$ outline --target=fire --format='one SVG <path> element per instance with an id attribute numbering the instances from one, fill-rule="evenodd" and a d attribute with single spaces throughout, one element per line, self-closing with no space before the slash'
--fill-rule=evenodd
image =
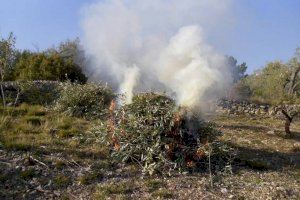
<path id="1" fill-rule="evenodd" d="M 191 160 L 188 160 L 187 163 L 187 167 L 191 167 L 189 168 L 195 167 L 196 164 L 194 164 L 196 163 Z"/>
<path id="2" fill-rule="evenodd" d="M 119 143 L 116 143 L 114 146 L 115 151 L 119 151 L 121 147 Z"/>
<path id="3" fill-rule="evenodd" d="M 176 125 L 180 125 L 182 119 L 180 114 L 178 111 L 176 114 L 175 112 L 174 121 Z"/>
<path id="4" fill-rule="evenodd" d="M 110 104 L 109 110 L 111 115 L 115 110 L 116 108 L 116 101 L 114 100 L 112 100 Z"/>
<path id="5" fill-rule="evenodd" d="M 121 146 L 118 139 L 114 134 L 115 130 L 115 121 L 114 112 L 116 108 L 116 101 L 114 100 L 112 100 L 110 104 L 109 111 L 110 117 L 109 115 L 108 124 L 108 133 L 111 138 L 111 142 L 114 147 L 115 150 L 118 151 L 120 150 Z"/>
<path id="6" fill-rule="evenodd" d="M 198 149 L 196 153 L 196 155 L 198 158 L 202 158 L 206 155 L 203 149 Z"/>

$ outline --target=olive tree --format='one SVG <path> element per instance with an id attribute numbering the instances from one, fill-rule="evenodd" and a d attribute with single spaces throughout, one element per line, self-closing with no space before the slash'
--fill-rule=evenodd
<path id="1" fill-rule="evenodd" d="M 287 81 L 289 76 L 289 69 L 284 63 L 277 61 L 273 62 L 269 62 L 264 68 L 259 71 L 254 72 L 254 73 L 246 78 L 244 82 L 249 87 L 251 91 L 251 95 L 250 100 L 263 103 L 274 104 L 279 104 L 286 99 L 286 91 L 285 86 L 287 85 Z"/>
<path id="2" fill-rule="evenodd" d="M 250 76 L 249 76 L 242 82 L 251 90 L 250 100 L 275 105 L 280 107 L 282 113 L 285 118 L 285 131 L 287 136 L 291 136 L 290 126 L 294 119 L 300 112 L 299 106 L 292 106 L 292 104 L 299 103 L 300 95 L 300 50 L 298 49 L 294 57 L 287 63 L 283 63 L 279 61 L 271 62 L 266 65 L 262 70 L 256 72 Z"/>
<path id="3" fill-rule="evenodd" d="M 299 102 L 300 92 L 300 48 L 297 48 L 295 55 L 290 61 L 287 65 L 288 65 L 289 71 L 289 75 L 287 79 L 286 80 L 285 89 L 287 96 L 287 102 L 292 103 Z M 298 106 L 294 106 L 290 107 L 286 106 L 282 106 L 282 112 L 286 119 L 285 126 L 285 131 L 288 136 L 292 136 L 292 134 L 290 130 L 290 126 L 294 118 L 300 114 L 300 107 Z"/>

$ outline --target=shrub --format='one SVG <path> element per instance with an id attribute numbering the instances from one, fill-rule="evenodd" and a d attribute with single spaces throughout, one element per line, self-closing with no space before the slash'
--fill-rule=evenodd
<path id="1" fill-rule="evenodd" d="M 114 99 L 115 95 L 109 87 L 98 84 L 89 83 L 83 85 L 71 83 L 65 83 L 62 88 L 61 94 L 57 101 L 54 109 L 60 112 L 64 112 L 70 116 L 90 118 L 101 118 L 107 115 L 107 109 L 111 101 Z"/>
<path id="2" fill-rule="evenodd" d="M 60 90 L 60 83 L 55 81 L 21 81 L 17 82 L 6 82 L 3 84 L 5 93 L 6 101 L 8 105 L 14 105 L 15 103 L 19 104 L 21 103 L 25 103 L 33 105 L 49 105 L 53 103 L 59 96 Z M 0 100 L 1 103 L 3 101 L 1 100 Z"/>
<path id="3" fill-rule="evenodd" d="M 19 57 L 15 67 L 14 75 L 16 80 L 24 80 L 28 81 L 41 80 L 46 80 L 59 81 L 72 80 L 70 81 L 75 82 L 86 83 L 87 77 L 83 73 L 80 67 L 71 59 L 65 59 L 59 53 L 55 52 L 49 53 L 45 52 L 39 53 L 35 53 L 27 51 L 23 51 Z"/>
<path id="4" fill-rule="evenodd" d="M 60 86 L 59 82 L 43 81 L 26 81 L 24 82 L 19 82 L 18 84 L 20 88 L 20 93 L 19 102 L 26 103 L 34 105 L 49 105 L 53 103 L 59 96 L 60 92 Z"/>
<path id="5" fill-rule="evenodd" d="M 208 149 L 212 148 L 215 153 L 217 149 L 215 139 L 219 132 L 215 130 L 211 123 L 206 123 L 197 116 L 187 112 L 186 109 L 177 107 L 172 99 L 160 94 L 148 93 L 138 95 L 133 98 L 132 104 L 127 105 L 115 110 L 113 103 L 110 108 L 110 118 L 107 123 L 96 128 L 96 133 L 100 136 L 102 141 L 112 147 L 112 157 L 118 160 L 125 162 L 131 161 L 139 164 L 142 168 L 143 172 L 151 174 L 158 171 L 171 170 L 177 168 L 191 168 L 198 167 L 206 160 L 208 153 Z"/>

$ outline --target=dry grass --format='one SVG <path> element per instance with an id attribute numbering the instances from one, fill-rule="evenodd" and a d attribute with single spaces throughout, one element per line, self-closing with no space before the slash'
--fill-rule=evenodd
<path id="1" fill-rule="evenodd" d="M 134 182 L 130 181 L 122 181 L 122 182 L 102 184 L 103 185 L 99 186 L 94 194 L 94 199 L 100 200 L 105 199 L 112 196 L 116 198 L 117 199 L 130 199 L 129 193 L 130 194 L 135 190 L 136 186 Z"/>
<path id="2" fill-rule="evenodd" d="M 59 152 L 61 145 L 66 150 L 72 151 L 79 147 L 84 141 L 80 140 L 80 136 L 88 134 L 88 131 L 92 124 L 83 119 L 70 117 L 60 114 L 47 112 L 46 109 L 40 106 L 30 106 L 25 104 L 15 108 L 11 107 L 5 108 L 0 108 L 3 112 L 0 113 L 0 131 L 1 129 L 0 141 L 4 147 L 14 150 L 45 149 L 52 149 L 54 146 Z M 95 149 L 95 146 L 88 147 L 93 151 L 100 149 Z M 78 139 L 74 138 L 78 136 Z"/>
<path id="3" fill-rule="evenodd" d="M 300 199 L 300 162 L 299 146 L 300 138 L 300 124 L 297 120 L 292 126 L 295 137 L 288 139 L 284 137 L 283 121 L 277 119 L 239 116 L 219 116 L 213 120 L 224 134 L 220 139 L 234 147 L 237 152 L 235 159 L 228 171 L 217 172 L 213 173 L 213 188 L 210 187 L 209 177 L 208 173 L 177 174 L 171 177 L 164 174 L 153 177 L 143 177 L 137 167 L 129 163 L 125 165 L 113 162 L 107 157 L 109 153 L 107 148 L 100 145 L 97 137 L 88 131 L 99 121 L 89 121 L 79 118 L 70 117 L 47 111 L 44 107 L 23 105 L 19 107 L 0 108 L 0 199 L 93 199 Z M 48 165 L 46 167 L 38 163 L 29 163 L 28 159 L 29 155 Z M 44 192 L 38 192 L 33 188 L 39 188 L 40 185 Z"/>
<path id="4" fill-rule="evenodd" d="M 272 151 L 289 152 L 291 151 L 292 144 L 300 140 L 300 121 L 296 121 L 292 123 L 291 129 L 295 137 L 290 138 L 286 138 L 284 130 L 284 120 L 277 119 L 273 118 L 251 117 L 241 116 L 220 116 L 215 119 L 215 122 L 219 124 L 219 128 L 225 133 L 223 139 L 227 141 L 234 141 L 239 140 L 235 143 L 245 146 L 249 146 L 249 145 L 253 148 L 257 148 L 261 149 L 263 147 Z"/>

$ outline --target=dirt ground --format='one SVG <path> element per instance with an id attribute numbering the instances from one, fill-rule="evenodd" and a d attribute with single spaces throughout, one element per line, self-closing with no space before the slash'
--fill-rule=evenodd
<path id="1" fill-rule="evenodd" d="M 285 138 L 283 130 L 283 121 L 278 119 L 243 116 L 217 116 L 213 120 L 224 134 L 220 139 L 235 149 L 236 154 L 232 163 L 224 171 L 213 173 L 211 179 L 208 173 L 187 173 L 170 176 L 162 175 L 151 177 L 143 176 L 137 167 L 114 162 L 109 158 L 107 149 L 101 146 L 96 136 L 91 133 L 90 129 L 95 122 L 90 122 L 80 119 L 54 116 L 41 108 L 36 108 L 32 111 L 16 112 L 8 117 L 0 113 L 0 123 L 4 124 L 0 130 L 0 199 L 264 199 L 300 199 L 300 122 L 296 121 L 292 126 L 294 138 Z"/>

